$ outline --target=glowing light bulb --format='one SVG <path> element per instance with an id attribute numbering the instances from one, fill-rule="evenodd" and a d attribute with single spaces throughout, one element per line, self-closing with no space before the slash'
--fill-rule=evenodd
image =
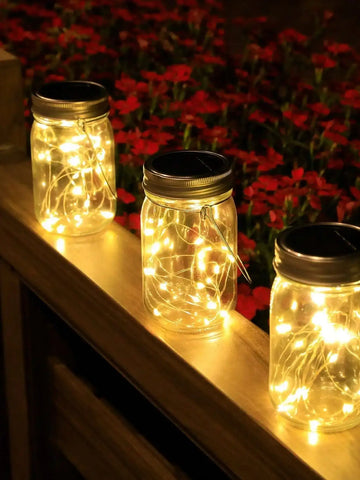
<path id="1" fill-rule="evenodd" d="M 314 304 L 318 306 L 322 306 L 325 304 L 325 300 L 326 296 L 322 293 L 318 292 L 311 292 L 311 299 Z"/>
<path id="2" fill-rule="evenodd" d="M 156 242 L 152 244 L 151 248 L 151 252 L 154 256 L 155 255 L 160 251 L 161 247 L 161 246 L 160 242 Z"/>
<path id="3" fill-rule="evenodd" d="M 108 211 L 102 210 L 100 212 L 101 216 L 102 216 L 107 219 L 112 219 L 114 215 L 112 211 Z M 87 208 L 88 206 L 87 201 L 86 200 L 85 205 Z"/>
<path id="4" fill-rule="evenodd" d="M 145 267 L 143 270 L 143 271 L 146 276 L 150 276 L 155 275 L 155 269 L 150 267 Z"/>
<path id="5" fill-rule="evenodd" d="M 276 326 L 276 331 L 280 334 L 284 334 L 290 332 L 292 328 L 290 324 L 284 323 L 282 323 Z"/>
<path id="6" fill-rule="evenodd" d="M 294 347 L 295 349 L 299 349 L 303 347 L 304 345 L 304 340 L 299 340 L 294 343 Z"/>
<path id="7" fill-rule="evenodd" d="M 78 150 L 80 147 L 80 145 L 76 143 L 71 143 L 67 142 L 60 145 L 59 148 L 61 150 L 65 153 L 66 153 Z"/>
<path id="8" fill-rule="evenodd" d="M 317 432 L 313 432 L 311 430 L 308 434 L 308 441 L 309 445 L 310 445 L 314 446 L 318 444 L 319 438 L 319 434 Z"/>
<path id="9" fill-rule="evenodd" d="M 334 363 L 336 362 L 338 358 L 338 354 L 330 354 L 329 361 L 330 363 Z"/>
<path id="10" fill-rule="evenodd" d="M 273 386 L 273 389 L 278 392 L 284 392 L 288 389 L 289 385 L 288 381 L 284 381 L 283 383 L 279 385 Z"/>
<path id="11" fill-rule="evenodd" d="M 81 186 L 76 186 L 72 189 L 72 193 L 75 195 L 78 195 L 79 196 L 83 194 L 83 190 Z"/>
<path id="12" fill-rule="evenodd" d="M 311 420 L 310 422 L 309 420 L 309 425 L 311 432 L 316 432 L 318 429 L 320 422 L 316 420 Z"/>
<path id="13" fill-rule="evenodd" d="M 298 308 L 298 303 L 295 299 L 292 303 L 290 308 L 293 312 L 297 310 Z"/>
<path id="14" fill-rule="evenodd" d="M 347 403 L 344 404 L 342 409 L 345 414 L 349 414 L 353 412 L 354 410 L 354 405 L 352 404 L 345 404 Z"/>
<path id="15" fill-rule="evenodd" d="M 211 310 L 215 310 L 217 307 L 217 303 L 212 301 L 209 301 L 207 304 L 207 308 Z"/>

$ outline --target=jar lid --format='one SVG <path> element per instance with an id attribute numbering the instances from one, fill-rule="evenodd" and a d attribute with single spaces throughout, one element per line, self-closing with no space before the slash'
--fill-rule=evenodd
<path id="1" fill-rule="evenodd" d="M 145 191 L 156 195 L 180 199 L 199 199 L 222 194 L 232 189 L 232 167 L 230 162 L 227 158 L 220 154 L 208 151 L 184 150 L 178 150 L 151 157 L 147 159 L 144 165 L 143 187 Z"/>
<path id="2" fill-rule="evenodd" d="M 52 82 L 44 85 L 36 92 L 32 94 L 32 112 L 41 116 L 58 119 L 69 120 L 89 118 L 94 118 L 105 114 L 109 109 L 108 94 L 105 88 L 101 85 L 97 83 L 86 81 L 63 81 L 59 82 Z"/>
<path id="3" fill-rule="evenodd" d="M 290 227 L 280 232 L 275 243 L 275 250 L 274 267 L 277 272 L 293 280 L 308 284 L 329 286 L 360 282 L 360 228 L 354 225 L 332 222 L 322 222 L 302 226 Z"/>

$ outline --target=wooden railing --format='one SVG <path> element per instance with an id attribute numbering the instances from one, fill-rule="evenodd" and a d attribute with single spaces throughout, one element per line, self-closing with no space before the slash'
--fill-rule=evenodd
<path id="1" fill-rule="evenodd" d="M 44 457 L 55 448 L 87 479 L 153 478 L 158 479 L 184 478 L 297 479 L 357 479 L 360 474 L 360 457 L 357 446 L 360 442 L 360 427 L 330 435 L 314 435 L 294 428 L 278 417 L 267 395 L 269 340 L 266 334 L 236 312 L 232 312 L 229 324 L 223 335 L 213 340 L 165 332 L 144 308 L 141 298 L 141 259 L 139 239 L 115 223 L 100 234 L 78 238 L 62 237 L 47 233 L 35 220 L 33 209 L 31 165 L 25 154 L 10 149 L 0 151 L 0 210 L 1 310 L 12 479 L 57 478 L 44 473 Z M 119 395 L 131 408 L 125 414 L 107 400 L 103 390 L 108 388 Z M 201 475 L 190 469 L 196 459 L 213 473 Z M 181 441 L 194 447 L 194 459 L 186 458 Z M 112 371 L 107 383 L 98 369 L 100 364 Z M 131 399 L 130 388 L 140 397 L 143 407 Z M 50 340 L 65 329 L 65 342 Z M 142 423 L 147 424 L 150 437 L 140 432 Z M 94 363 L 83 360 L 87 355 L 94 356 Z M 11 98 L 1 98 L 1 102 L 12 102 Z M 160 446 L 166 442 L 167 454 Z M 133 418 L 145 419 L 138 424 Z"/>

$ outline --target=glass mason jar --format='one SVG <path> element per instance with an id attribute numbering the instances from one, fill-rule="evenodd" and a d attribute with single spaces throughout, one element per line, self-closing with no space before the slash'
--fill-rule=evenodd
<path id="1" fill-rule="evenodd" d="M 229 310 L 234 308 L 236 303 L 237 281 L 236 259 L 237 251 L 237 214 L 232 195 L 232 170 L 229 161 L 221 155 L 212 152 L 187 150 L 167 153 L 149 159 L 145 162 L 143 186 L 146 196 L 143 204 L 141 216 L 143 279 L 143 296 L 145 305 L 157 318 L 161 325 L 168 329 L 180 332 L 220 332 Z"/>
<path id="2" fill-rule="evenodd" d="M 80 235 L 98 232 L 113 220 L 116 208 L 114 142 L 112 127 L 108 118 L 108 96 L 104 87 L 93 82 L 71 81 L 46 84 L 32 96 L 32 109 L 34 120 L 31 131 L 31 151 L 35 216 L 46 231 L 67 235 Z"/>
<path id="3" fill-rule="evenodd" d="M 272 287 L 270 311 L 270 364 L 269 385 L 271 398 L 278 412 L 299 427 L 312 431 L 332 432 L 346 429 L 360 423 L 360 227 L 338 223 L 318 223 L 304 226 L 287 228 L 276 239 L 274 265 L 277 274 Z"/>

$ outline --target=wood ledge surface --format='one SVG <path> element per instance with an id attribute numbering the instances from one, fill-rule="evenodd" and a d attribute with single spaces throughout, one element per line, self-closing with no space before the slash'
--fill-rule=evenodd
<path id="1" fill-rule="evenodd" d="M 231 322 L 222 336 L 212 340 L 191 336 L 166 333 L 157 326 L 156 321 L 143 307 L 141 295 L 141 259 L 139 239 L 114 222 L 108 229 L 96 235 L 74 238 L 62 237 L 46 233 L 34 218 L 30 160 L 18 152 L 0 149 L 0 256 L 17 271 L 25 283 L 65 320 L 74 329 L 215 460 L 232 478 L 251 479 L 313 479 L 352 480 L 360 476 L 360 427 L 330 435 L 319 434 L 315 439 L 306 432 L 294 428 L 278 417 L 270 401 L 267 390 L 269 341 L 266 334 L 235 312 L 231 315 Z"/>

